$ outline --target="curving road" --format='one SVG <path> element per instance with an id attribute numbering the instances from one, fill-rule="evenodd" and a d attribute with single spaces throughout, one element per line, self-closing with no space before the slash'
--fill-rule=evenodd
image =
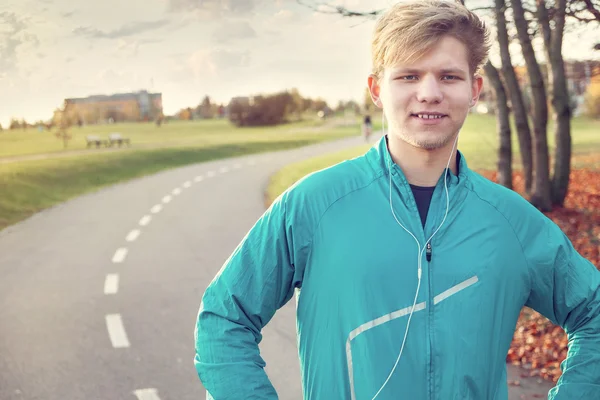
<path id="1" fill-rule="evenodd" d="M 357 137 L 284 152 L 240 157 L 184 167 L 117 185 L 75 199 L 40 213 L 25 221 L 0 232 L 0 400 L 51 400 L 108 399 L 169 400 L 204 399 L 204 392 L 194 369 L 193 329 L 200 300 L 205 288 L 242 237 L 264 211 L 264 191 L 271 175 L 288 163 L 362 143 L 361 138 Z M 267 363 L 267 371 L 282 400 L 302 399 L 295 333 L 295 305 L 292 299 L 265 328 L 261 351 Z"/>

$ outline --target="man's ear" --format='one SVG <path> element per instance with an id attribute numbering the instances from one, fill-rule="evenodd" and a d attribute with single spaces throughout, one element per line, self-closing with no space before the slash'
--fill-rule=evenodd
<path id="1" fill-rule="evenodd" d="M 379 81 L 376 75 L 372 74 L 368 76 L 368 86 L 370 93 L 371 98 L 373 102 L 377 107 L 382 108 L 383 106 L 381 102 L 380 95 L 380 88 Z"/>
<path id="2" fill-rule="evenodd" d="M 479 99 L 483 86 L 483 79 L 481 75 L 477 74 L 473 76 L 472 81 L 473 81 L 471 91 L 471 96 L 470 107 L 474 107 L 477 103 Z"/>

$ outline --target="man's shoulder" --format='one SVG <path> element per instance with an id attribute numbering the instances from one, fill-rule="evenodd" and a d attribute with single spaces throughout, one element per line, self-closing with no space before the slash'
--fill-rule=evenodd
<path id="1" fill-rule="evenodd" d="M 295 203 L 302 204 L 303 208 L 311 208 L 322 211 L 341 198 L 346 196 L 351 193 L 366 187 L 376 179 L 381 176 L 382 172 L 376 171 L 366 159 L 365 154 L 357 157 L 339 162 L 325 168 L 310 173 L 299 180 L 286 190 L 286 194 L 288 201 Z"/>
<path id="2" fill-rule="evenodd" d="M 478 173 L 471 171 L 470 182 L 470 188 L 479 200 L 486 203 L 494 208 L 506 218 L 509 219 L 529 217 L 538 217 L 544 215 L 525 198 L 517 192 L 491 180 Z"/>

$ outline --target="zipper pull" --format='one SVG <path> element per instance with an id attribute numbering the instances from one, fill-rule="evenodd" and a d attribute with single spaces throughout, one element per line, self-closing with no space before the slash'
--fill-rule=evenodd
<path id="1" fill-rule="evenodd" d="M 427 243 L 426 252 L 426 258 L 428 262 L 430 262 L 432 257 L 432 248 L 431 243 Z"/>

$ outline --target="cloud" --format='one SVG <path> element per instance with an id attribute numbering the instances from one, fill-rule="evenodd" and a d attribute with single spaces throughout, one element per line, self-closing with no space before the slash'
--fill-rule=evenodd
<path id="1" fill-rule="evenodd" d="M 65 18 L 69 18 L 71 17 L 76 13 L 73 11 L 69 12 L 66 12 L 61 14 L 62 17 Z"/>
<path id="2" fill-rule="evenodd" d="M 260 32 L 269 36 L 273 36 L 277 37 L 282 35 L 284 31 L 288 31 L 291 29 L 285 29 L 303 22 L 302 19 L 303 19 L 300 13 L 294 12 L 288 9 L 281 9 L 276 12 L 268 17 L 262 25 L 266 27 L 269 27 Z"/>
<path id="3" fill-rule="evenodd" d="M 34 34 L 27 32 L 27 24 L 25 20 L 18 17 L 15 13 L 3 12 L 0 15 L 0 79 L 1 79 L 17 69 L 18 63 L 18 49 L 23 46 L 28 45 L 35 47 L 39 46 L 39 38 Z"/>
<path id="4" fill-rule="evenodd" d="M 133 91 L 137 90 L 141 83 L 140 77 L 136 72 L 128 71 L 116 71 L 110 68 L 101 71 L 96 76 L 96 82 L 101 84 L 101 86 L 107 88 L 108 91 Z"/>
<path id="5" fill-rule="evenodd" d="M 241 67 L 245 67 L 250 66 L 251 56 L 249 51 L 241 51 L 222 49 L 212 49 L 208 50 L 199 50 L 187 56 L 176 56 L 171 60 L 172 66 L 172 79 L 179 82 L 193 80 L 197 82 L 204 81 L 208 77 L 216 77 L 222 75 L 222 73 Z"/>
<path id="6" fill-rule="evenodd" d="M 8 25 L 9 29 L 8 33 L 18 34 L 26 29 L 27 25 L 23 19 L 18 17 L 15 13 L 7 12 L 0 12 L 0 24 Z"/>
<path id="7" fill-rule="evenodd" d="M 86 27 L 78 27 L 73 30 L 73 34 L 94 38 L 117 39 L 131 36 L 150 31 L 156 30 L 166 26 L 170 23 L 168 19 L 159 19 L 161 20 L 149 21 L 143 21 L 135 22 L 125 25 L 118 29 L 106 32 L 96 28 Z"/>
<path id="8" fill-rule="evenodd" d="M 126 53 L 126 54 L 136 56 L 140 48 L 144 45 L 150 44 L 159 43 L 163 41 L 162 39 L 155 39 L 150 38 L 146 39 L 133 40 L 123 39 L 118 39 L 117 50 Z"/>
<path id="9" fill-rule="evenodd" d="M 255 8 L 256 4 L 263 0 L 168 0 L 170 10 L 176 12 L 196 12 L 199 17 L 223 17 L 232 15 L 243 16 L 251 14 Z"/>
<path id="10" fill-rule="evenodd" d="M 194 73 L 200 75 L 206 73 L 218 74 L 221 71 L 227 70 L 239 67 L 248 66 L 250 59 L 250 54 L 246 51 L 219 50 L 203 51 L 199 51 L 192 54 L 189 60 Z"/>
<path id="11" fill-rule="evenodd" d="M 282 9 L 280 10 L 274 14 L 273 19 L 275 21 L 281 23 L 297 21 L 300 19 L 298 13 L 295 13 L 288 9 Z"/>
<path id="12" fill-rule="evenodd" d="M 224 43 L 232 41 L 238 39 L 247 39 L 256 37 L 256 31 L 252 28 L 248 22 L 244 21 L 238 22 L 229 22 L 221 24 L 213 33 L 212 37 L 215 42 L 220 43 Z"/>

